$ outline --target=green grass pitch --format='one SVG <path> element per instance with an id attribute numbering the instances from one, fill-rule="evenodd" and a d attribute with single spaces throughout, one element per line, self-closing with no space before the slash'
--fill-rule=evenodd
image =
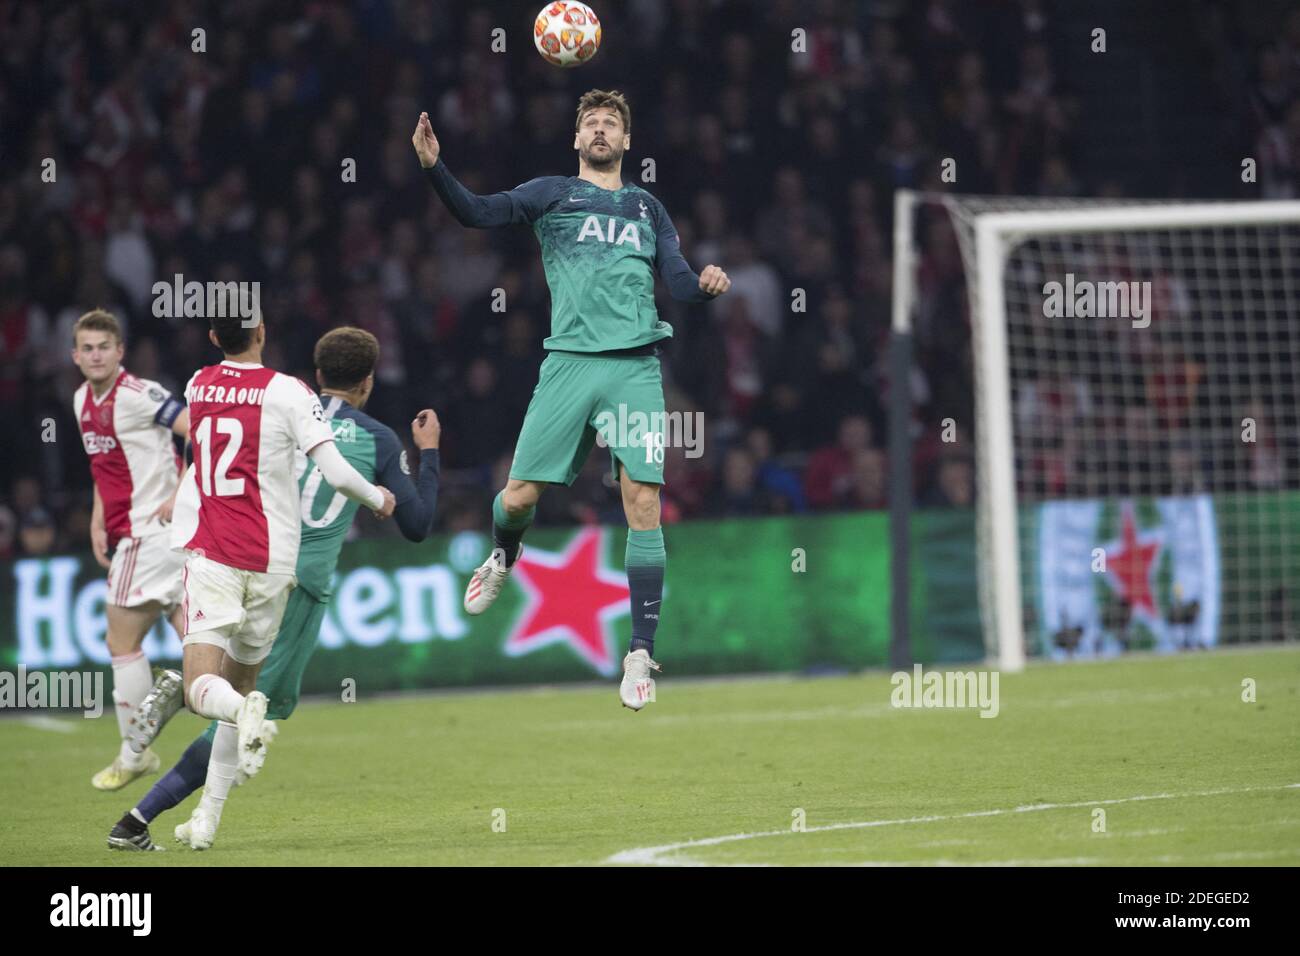
<path id="1" fill-rule="evenodd" d="M 94 722 L 76 718 L 0 719 L 0 859 L 6 864 L 140 867 L 238 865 L 454 864 L 591 865 L 614 864 L 1238 864 L 1297 865 L 1300 855 L 1300 648 L 1249 650 L 1032 667 L 1020 675 L 1001 675 L 999 716 L 982 719 L 976 710 L 893 709 L 889 674 L 875 672 L 848 677 L 673 681 L 668 646 L 657 701 L 639 715 L 620 708 L 613 686 L 367 698 L 362 686 L 358 703 L 307 701 L 282 728 L 260 776 L 231 795 L 215 848 L 202 854 L 182 849 L 170 837 L 198 797 L 156 820 L 151 832 L 167 853 L 110 853 L 104 841 L 111 824 L 143 794 L 152 776 L 112 795 L 93 791 L 88 780 L 113 754 L 115 731 L 110 715 Z M 182 713 L 157 744 L 166 769 L 201 728 L 199 719 Z M 1242 702 L 1244 679 L 1256 681 L 1256 702 Z"/>

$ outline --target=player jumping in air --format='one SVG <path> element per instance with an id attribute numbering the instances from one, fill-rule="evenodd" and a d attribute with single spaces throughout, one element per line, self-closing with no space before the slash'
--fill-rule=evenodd
<path id="1" fill-rule="evenodd" d="M 254 775 L 261 767 L 276 724 L 265 719 L 268 700 L 255 686 L 258 671 L 269 653 L 295 584 L 302 521 L 299 483 L 295 474 L 295 452 L 303 452 L 317 466 L 323 479 L 348 499 L 362 503 L 385 518 L 395 510 L 393 493 L 368 481 L 342 456 L 317 394 L 300 380 L 264 367 L 260 362 L 266 334 L 260 313 L 252 324 L 235 315 L 212 317 L 210 340 L 224 352 L 225 361 L 196 371 L 186 387 L 194 461 L 179 488 L 172 543 L 187 550 L 183 579 L 185 627 L 183 663 L 185 699 L 195 714 L 220 721 L 212 746 L 208 780 Z"/>
<path id="2" fill-rule="evenodd" d="M 591 450 L 601 422 L 644 419 L 652 423 L 651 434 L 631 436 L 625 445 L 605 432 L 629 527 L 625 556 L 632 613 L 632 636 L 620 690 L 621 703 L 637 712 L 653 697 L 652 654 L 661 605 L 666 558 L 660 519 L 659 489 L 663 482 L 663 390 L 656 343 L 673 335 L 671 326 L 659 319 L 653 302 L 656 269 L 675 300 L 702 303 L 728 290 L 731 280 L 717 265 L 708 265 L 697 277 L 681 254 L 678 236 L 663 205 L 646 191 L 621 179 L 622 156 L 630 147 L 630 110 L 621 93 L 592 90 L 578 101 L 574 142 L 579 169 L 576 177 L 544 176 L 487 197 L 468 192 L 449 172 L 426 113 L 421 114 L 413 136 L 414 151 L 439 197 L 461 225 L 482 228 L 528 223 L 537 235 L 552 302 L 552 325 L 537 385 L 524 418 L 507 484 L 493 501 L 493 553 L 470 579 L 464 600 L 466 612 L 478 615 L 494 602 L 522 549 L 521 542 L 545 483 L 572 484 Z"/>
<path id="3" fill-rule="evenodd" d="M 379 346 L 373 335 L 358 328 L 339 328 L 326 333 L 315 346 L 316 376 L 338 450 L 362 475 L 393 490 L 396 500 L 394 517 L 403 535 L 412 542 L 422 541 L 431 529 L 438 491 L 440 425 L 433 410 L 423 409 L 411 424 L 412 437 L 420 452 L 418 477 L 413 483 L 400 441 L 392 430 L 361 411 L 373 390 Z M 301 501 L 301 542 L 297 562 L 298 586 L 289 597 L 278 636 L 255 684 L 268 699 L 267 718 L 274 720 L 287 719 L 296 707 L 304 672 L 312 654 L 333 589 L 332 580 L 344 539 L 359 507 L 323 480 L 320 470 L 304 456 L 299 455 L 298 466 Z M 231 779 L 209 775 L 209 762 L 218 725 L 215 721 L 188 748 L 177 763 L 112 829 L 107 841 L 110 849 L 155 850 L 147 826 L 162 813 L 179 804 L 202 785 L 205 793 L 188 821 L 176 827 L 175 838 L 196 850 L 212 847 Z"/>
<path id="4" fill-rule="evenodd" d="M 170 550 L 168 530 L 181 465 L 172 434 L 186 435 L 189 420 L 185 406 L 156 383 L 133 376 L 121 366 L 124 350 L 119 321 L 110 313 L 96 309 L 80 317 L 74 326 L 72 358 L 86 380 L 75 392 L 74 409 L 94 481 L 91 543 L 96 562 L 109 570 L 106 601 L 107 641 L 112 663 L 114 707 L 122 739 L 119 752 L 111 764 L 93 776 L 92 785 L 99 790 L 117 790 L 144 773 L 157 771 L 160 761 L 152 750 L 133 751 L 128 741 L 132 718 L 154 682 L 142 641 L 163 614 L 182 635 L 180 574 L 182 558 Z"/>

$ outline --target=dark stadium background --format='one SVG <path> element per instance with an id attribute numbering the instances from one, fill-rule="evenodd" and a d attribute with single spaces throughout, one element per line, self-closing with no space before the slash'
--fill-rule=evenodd
<path id="1" fill-rule="evenodd" d="M 127 324 L 129 369 L 178 390 L 197 366 L 214 360 L 202 321 L 154 317 L 151 285 L 168 279 L 260 281 L 270 340 L 266 364 L 310 379 L 310 346 L 330 326 L 355 323 L 377 334 L 384 349 L 371 411 L 402 433 L 416 410 L 432 405 L 444 422 L 441 530 L 483 529 L 537 374 L 549 305 L 535 239 L 525 227 L 483 233 L 456 225 L 421 176 L 409 139 L 419 111 L 428 109 L 450 170 L 478 193 L 507 189 L 537 175 L 576 174 L 572 132 L 576 96 L 593 86 L 626 92 L 634 115 L 625 179 L 655 159 L 656 181 L 641 183 L 667 204 L 691 265 L 722 264 L 734 286 L 717 304 L 685 307 L 660 294 L 659 309 L 677 332 L 664 364 L 669 409 L 703 413 L 708 430 L 702 458 L 669 450 L 664 520 L 884 507 L 892 191 L 901 186 L 939 189 L 939 159 L 957 159 L 960 192 L 1056 196 L 1297 197 L 1300 180 L 1300 10 L 1284 2 L 981 2 L 949 0 L 760 3 L 651 0 L 599 3 L 604 45 L 593 63 L 571 72 L 548 67 L 532 49 L 530 24 L 542 0 L 489 4 L 401 2 L 91 2 L 0 2 L 0 559 L 86 546 L 90 477 L 69 407 L 79 376 L 68 359 L 71 322 L 89 307 L 107 306 Z M 973 493 L 969 442 L 941 445 L 936 424 L 947 416 L 969 430 L 973 388 L 961 263 L 950 233 L 931 230 L 921 251 L 913 392 L 918 416 L 913 475 L 919 505 L 969 507 Z M 623 522 L 599 452 L 575 486 L 543 497 L 539 523 Z M 1088 34 L 1108 30 L 1107 70 L 1089 69 Z M 1242 156 L 1258 159 L 1258 184 L 1240 183 Z M 808 54 L 790 54 L 790 31 L 808 29 Z M 506 29 L 507 53 L 490 52 L 491 30 Z M 190 52 L 192 28 L 206 30 L 206 53 Z M 506 290 L 508 311 L 490 311 L 492 289 Z M 790 311 L 794 288 L 806 290 L 807 312 Z M 43 160 L 56 161 L 57 182 L 41 182 Z M 356 160 L 356 183 L 340 181 L 346 158 Z M 61 440 L 42 441 L 49 418 Z M 393 533 L 363 520 L 365 533 Z"/>

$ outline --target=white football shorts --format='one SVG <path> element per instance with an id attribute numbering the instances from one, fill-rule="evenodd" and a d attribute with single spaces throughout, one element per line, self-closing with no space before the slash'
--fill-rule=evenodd
<path id="1" fill-rule="evenodd" d="M 182 580 L 184 554 L 171 550 L 168 533 L 159 533 L 140 538 L 124 538 L 119 541 L 113 553 L 108 574 L 106 604 L 128 608 L 158 601 L 168 615 L 182 600 Z"/>
<path id="2" fill-rule="evenodd" d="M 185 641 L 190 643 L 192 635 L 199 643 L 207 643 L 222 647 L 231 658 L 245 665 L 259 664 L 269 654 L 275 637 L 279 630 L 289 596 L 296 584 L 295 575 L 251 571 L 232 567 L 191 552 L 185 560 L 183 580 L 184 594 Z"/>

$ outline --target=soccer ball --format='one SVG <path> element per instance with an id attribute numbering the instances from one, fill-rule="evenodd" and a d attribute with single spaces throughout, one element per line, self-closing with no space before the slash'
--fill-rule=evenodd
<path id="1" fill-rule="evenodd" d="M 540 11 L 534 23 L 534 39 L 537 50 L 550 64 L 566 68 L 579 66 L 591 59 L 598 50 L 601 40 L 601 26 L 595 12 L 586 4 L 572 0 L 556 0 Z"/>

